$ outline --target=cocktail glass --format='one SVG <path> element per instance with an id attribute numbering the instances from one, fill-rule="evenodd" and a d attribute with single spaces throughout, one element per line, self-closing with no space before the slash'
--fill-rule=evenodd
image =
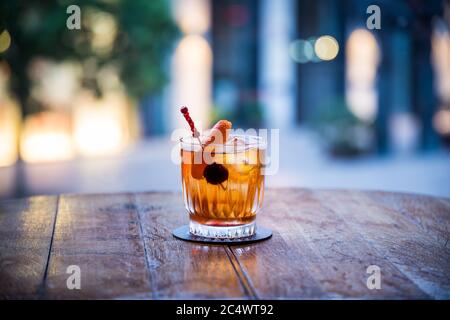
<path id="1" fill-rule="evenodd" d="M 211 144 L 204 148 L 197 139 L 191 136 L 181 139 L 181 163 L 183 195 L 185 206 L 190 218 L 189 230 L 191 234 L 208 238 L 216 238 L 233 239 L 253 236 L 256 231 L 256 216 L 262 204 L 264 191 L 264 182 L 263 167 L 266 145 L 261 137 L 248 135 L 232 135 L 225 144 Z"/>

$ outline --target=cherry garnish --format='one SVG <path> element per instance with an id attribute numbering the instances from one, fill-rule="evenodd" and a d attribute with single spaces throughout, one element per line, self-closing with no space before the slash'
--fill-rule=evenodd
<path id="1" fill-rule="evenodd" d="M 215 163 L 209 165 L 207 165 L 204 170 L 203 175 L 208 183 L 215 185 L 216 185 L 220 184 L 228 179 L 228 175 L 229 175 L 228 171 L 223 165 Z"/>

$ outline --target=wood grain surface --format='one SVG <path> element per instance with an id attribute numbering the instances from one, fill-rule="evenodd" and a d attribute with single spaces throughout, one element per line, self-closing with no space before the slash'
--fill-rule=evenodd
<path id="1" fill-rule="evenodd" d="M 58 197 L 34 197 L 27 199 L 0 201 L 0 298 L 6 299 L 11 298 L 27 299 L 41 296 L 44 288 L 44 281 L 47 269 L 49 254 L 57 207 Z"/>
<path id="2" fill-rule="evenodd" d="M 422 195 L 367 191 L 290 189 L 269 189 L 256 222 L 274 230 L 272 239 L 259 243 L 235 246 L 198 244 L 181 241 L 172 237 L 172 229 L 189 222 L 179 193 L 154 193 L 44 196 L 0 202 L 0 298 L 7 299 L 186 299 L 416 299 L 450 299 L 450 200 Z M 381 272 L 381 290 L 367 288 L 367 267 L 377 265 Z M 68 266 L 79 266 L 81 273 L 81 290 L 67 288 Z"/>

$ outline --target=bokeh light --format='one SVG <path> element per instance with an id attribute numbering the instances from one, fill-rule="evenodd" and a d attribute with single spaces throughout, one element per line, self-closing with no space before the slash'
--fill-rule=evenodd
<path id="1" fill-rule="evenodd" d="M 18 155 L 18 137 L 21 118 L 19 105 L 12 100 L 7 99 L 7 100 L 1 98 L 1 91 L 0 93 L 0 99 L 1 100 L 0 111 L 0 167 L 12 165 L 17 161 Z"/>
<path id="2" fill-rule="evenodd" d="M 114 42 L 117 35 L 118 29 L 117 21 L 112 14 L 106 12 L 98 11 L 88 10 L 86 14 L 86 19 L 89 27 L 91 31 L 90 38 L 91 45 L 93 50 L 97 53 L 102 55 L 106 55 L 110 53 L 113 47 Z"/>
<path id="3" fill-rule="evenodd" d="M 212 51 L 208 42 L 204 37 L 197 35 L 190 35 L 184 37 L 176 48 L 172 68 L 172 86 L 174 94 L 173 97 L 173 106 L 187 105 L 196 107 L 190 110 L 192 118 L 196 120 L 196 125 L 200 128 L 207 126 L 211 104 L 211 94 L 212 90 L 211 85 L 212 55 Z M 173 111 L 174 127 L 180 127 L 184 125 L 183 119 L 178 115 L 179 109 L 174 107 Z"/>
<path id="4" fill-rule="evenodd" d="M 296 62 L 301 63 L 306 63 L 313 60 L 314 58 L 314 49 L 313 44 L 309 41 L 299 39 L 292 42 L 289 47 L 289 54 L 292 59 Z"/>
<path id="5" fill-rule="evenodd" d="M 327 35 L 326 36 L 322 36 L 318 38 L 315 42 L 314 47 L 315 53 L 321 60 L 330 61 L 328 60 L 333 60 L 337 55 L 339 51 L 339 45 L 337 41 L 334 37 Z"/>
<path id="6" fill-rule="evenodd" d="M 88 157 L 95 156 L 111 155 L 123 150 L 127 142 L 128 137 L 127 116 L 126 112 L 127 108 L 127 104 L 126 97 L 118 92 L 104 94 L 106 95 L 99 99 L 93 97 L 89 94 L 81 94 L 77 102 L 77 108 L 74 114 L 74 139 L 77 150 L 80 154 Z"/>
<path id="7" fill-rule="evenodd" d="M 20 149 L 20 153 L 23 160 L 30 163 L 46 162 L 68 160 L 74 156 L 74 152 L 70 127 L 70 118 L 61 113 L 49 112 L 43 112 L 31 115 L 26 117 L 21 137 Z"/>
<path id="8" fill-rule="evenodd" d="M 437 93 L 441 100 L 446 103 L 450 105 L 450 30 L 446 27 L 444 23 L 439 23 L 433 32 L 431 40 L 432 48 L 432 56 L 431 56 L 435 74 L 435 80 L 434 84 Z"/>
<path id="9" fill-rule="evenodd" d="M 11 41 L 11 37 L 9 32 L 7 31 L 9 30 L 4 30 L 0 35 L 0 53 L 2 53 L 6 51 L 10 47 Z"/>
<path id="10" fill-rule="evenodd" d="M 434 115 L 433 120 L 433 125 L 436 131 L 442 135 L 450 135 L 450 109 L 441 109 Z"/>
<path id="11" fill-rule="evenodd" d="M 186 34 L 200 34 L 204 33 L 209 29 L 210 23 L 210 13 L 209 15 L 210 8 L 209 1 L 205 0 L 174 0 L 174 14 L 178 24 L 181 30 Z"/>
<path id="12" fill-rule="evenodd" d="M 358 83 L 358 82 L 363 83 L 373 82 L 375 79 L 376 71 L 380 58 L 380 50 L 373 34 L 367 30 L 363 29 L 355 29 L 350 35 L 347 41 L 346 46 L 347 72 L 349 77 L 353 82 Z"/>
<path id="13" fill-rule="evenodd" d="M 378 96 L 375 85 L 375 81 L 380 57 L 380 50 L 373 34 L 365 29 L 356 29 L 350 35 L 346 44 L 346 79 L 347 83 L 346 96 L 350 111 L 358 118 L 363 121 L 374 122 L 378 109 Z"/>

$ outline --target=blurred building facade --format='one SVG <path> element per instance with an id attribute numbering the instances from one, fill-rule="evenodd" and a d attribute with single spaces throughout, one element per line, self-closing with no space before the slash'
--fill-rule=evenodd
<path id="1" fill-rule="evenodd" d="M 31 18 L 42 11 L 37 4 L 18 8 L 15 1 L 8 1 L 6 7 L 18 13 L 21 19 L 10 19 L 10 25 L 0 31 L 0 167 L 5 168 L 2 194 L 27 195 L 30 188 L 25 168 L 30 164 L 62 163 L 92 158 L 112 158 L 144 140 L 161 136 L 166 137 L 175 129 L 186 126 L 179 114 L 179 107 L 187 104 L 199 128 L 207 128 L 219 118 L 227 118 L 240 128 L 278 128 L 285 136 L 299 129 L 314 133 L 314 143 L 320 146 L 326 156 L 352 157 L 366 154 L 389 157 L 398 154 L 421 154 L 425 151 L 443 150 L 450 142 L 450 5 L 448 0 L 377 0 L 160 0 L 151 2 L 140 1 L 116 1 L 121 6 L 103 10 L 96 0 L 82 8 L 84 33 L 69 33 L 74 42 L 74 52 L 66 49 L 50 61 L 39 54 L 52 54 L 40 48 L 39 36 L 26 50 L 19 50 L 26 30 L 40 32 L 50 26 Z M 29 70 L 20 70 L 20 77 L 28 77 L 32 87 L 28 98 L 19 90 L 12 89 L 19 73 L 15 69 L 23 61 L 30 62 Z M 366 10 L 373 4 L 380 8 L 381 29 L 370 30 L 365 23 L 372 13 Z M 65 21 L 66 12 L 51 25 L 56 31 L 42 38 L 44 44 L 59 36 L 61 41 L 68 41 L 57 24 Z M 62 7 L 57 2 L 44 8 L 50 12 L 60 12 Z M 116 61 L 121 61 L 127 68 L 121 71 Z M 57 190 L 50 185 L 44 192 Z"/>
<path id="2" fill-rule="evenodd" d="M 448 103 L 440 92 L 448 81 L 449 76 L 448 29 L 448 1 L 391 1 L 329 0 L 307 1 L 283 0 L 264 0 L 260 1 L 216 1 L 211 4 L 213 13 L 211 38 L 214 57 L 214 100 L 222 114 L 234 114 L 245 125 L 251 126 L 260 121 L 259 125 L 284 129 L 297 125 L 306 125 L 322 121 L 331 121 L 328 115 L 332 110 L 346 106 L 361 125 L 373 131 L 371 150 L 382 153 L 406 150 L 437 149 L 447 137 L 443 122 L 447 123 Z M 318 44 L 323 42 L 324 36 L 336 40 L 338 53 L 335 57 L 322 59 L 317 55 Z M 366 9 L 375 3 L 381 10 L 381 30 L 368 30 L 365 23 L 371 14 Z M 441 45 L 436 59 L 432 48 Z M 248 105 L 248 99 L 252 99 L 255 103 Z"/>

